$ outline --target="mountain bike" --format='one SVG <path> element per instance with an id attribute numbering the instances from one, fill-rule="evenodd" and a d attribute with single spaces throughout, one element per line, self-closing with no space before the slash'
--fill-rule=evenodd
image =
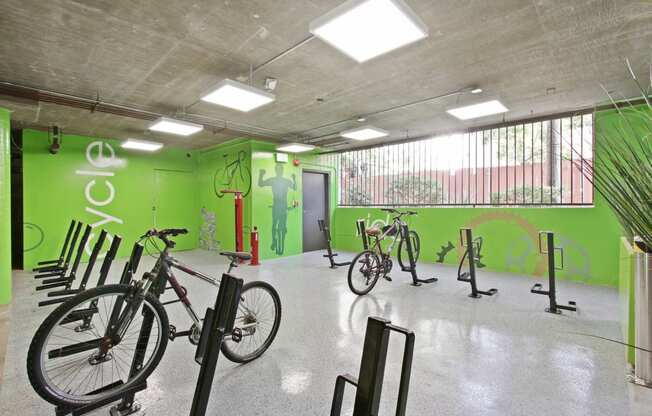
<path id="1" fill-rule="evenodd" d="M 149 230 L 142 238 L 156 246 L 155 237 L 166 245 L 160 252 L 155 266 L 138 281 L 134 280 L 130 284 L 105 285 L 84 291 L 62 304 L 47 317 L 35 334 L 28 351 L 27 369 L 30 382 L 39 395 L 55 405 L 80 406 L 118 395 L 144 382 L 161 360 L 169 341 L 185 335 L 192 344 L 197 345 L 201 336 L 202 322 L 193 309 L 186 289 L 180 285 L 172 271 L 173 267 L 217 287 L 220 281 L 192 269 L 172 257 L 169 252 L 175 243 L 169 238 L 188 233 L 185 229 Z M 246 363 L 261 356 L 272 343 L 279 328 L 281 316 L 281 301 L 276 291 L 269 283 L 254 281 L 243 285 L 233 332 L 227 335 L 221 349 L 223 354 L 230 360 L 237 363 Z M 158 298 L 164 291 L 172 288 L 193 322 L 189 330 L 180 332 L 170 323 L 163 304 Z M 230 261 L 228 273 L 241 261 L 252 258 L 248 252 L 222 252 Z"/>
<path id="2" fill-rule="evenodd" d="M 245 164 L 248 154 L 244 151 L 239 151 L 235 160 L 229 162 L 227 154 L 223 155 L 224 161 L 224 167 L 217 170 L 214 175 L 213 186 L 215 195 L 221 199 L 224 195 L 223 189 L 230 189 L 242 192 L 242 196 L 245 197 L 250 193 L 252 183 L 251 172 L 249 168 Z"/>
<path id="3" fill-rule="evenodd" d="M 400 212 L 394 209 L 387 208 L 382 210 L 393 214 L 392 223 L 380 228 L 374 226 L 365 230 L 366 236 L 374 238 L 373 244 L 367 249 L 358 254 L 353 260 L 348 270 L 348 285 L 352 292 L 358 295 L 368 294 L 376 284 L 380 276 L 389 281 L 393 280 L 389 275 L 393 266 L 391 254 L 398 239 L 398 261 L 402 269 L 410 265 L 409 255 L 407 251 L 407 244 L 400 232 L 400 227 L 406 223 L 401 219 L 406 216 L 418 215 L 413 211 Z M 408 234 L 411 244 L 414 262 L 418 260 L 420 249 L 420 239 L 416 231 L 410 230 Z M 385 239 L 390 240 L 387 250 L 383 251 L 382 243 Z"/>

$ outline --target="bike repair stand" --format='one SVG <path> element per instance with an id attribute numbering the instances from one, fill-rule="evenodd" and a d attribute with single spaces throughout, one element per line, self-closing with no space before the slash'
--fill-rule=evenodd
<path id="1" fill-rule="evenodd" d="M 564 266 L 563 255 L 563 248 L 554 246 L 554 233 L 549 231 L 541 231 L 539 234 L 539 253 L 547 255 L 548 264 L 549 290 L 545 291 L 541 283 L 537 283 L 531 288 L 531 293 L 543 295 L 548 295 L 550 304 L 549 307 L 544 310 L 547 312 L 557 314 L 561 314 L 562 310 L 577 311 L 576 302 L 574 301 L 569 301 L 569 306 L 557 304 L 556 293 L 556 287 L 555 283 L 556 279 L 556 270 L 563 270 Z M 561 265 L 558 269 L 555 263 L 555 252 L 560 251 Z M 542 246 L 542 236 L 546 236 L 546 249 L 544 250 Z"/>
<path id="2" fill-rule="evenodd" d="M 346 266 L 352 264 L 349 262 L 338 263 L 334 261 L 334 257 L 339 255 L 337 253 L 333 253 L 331 245 L 331 236 L 329 228 L 325 223 L 325 220 L 321 219 L 318 219 L 318 224 L 319 228 L 324 234 L 327 245 L 327 254 L 324 254 L 323 257 L 327 257 L 330 262 L 330 268 L 333 269 L 337 268 L 339 266 Z"/>
<path id="3" fill-rule="evenodd" d="M 345 383 L 349 383 L 356 387 L 356 392 L 354 405 L 353 416 L 377 416 L 381 397 L 390 332 L 395 331 L 406 336 L 396 410 L 396 416 L 405 416 L 410 379 L 415 339 L 414 333 L 406 329 L 392 325 L 390 321 L 376 317 L 369 317 L 366 331 L 359 375 L 358 380 L 349 374 L 339 375 L 336 381 L 330 416 L 340 416 L 344 394 Z"/>
<path id="4" fill-rule="evenodd" d="M 241 191 L 233 190 L 222 190 L 221 192 L 225 194 L 230 193 L 234 194 L 235 198 L 235 251 L 240 252 L 244 252 L 243 225 L 243 196 Z"/>
<path id="5" fill-rule="evenodd" d="M 190 412 L 190 416 L 204 416 L 206 412 L 218 359 L 222 344 L 225 338 L 229 336 L 235 337 L 240 335 L 232 333 L 237 310 L 239 303 L 243 280 L 225 273 L 222 277 L 214 309 L 208 308 L 204 320 L 204 325 L 194 359 L 201 366 Z"/>
<path id="6" fill-rule="evenodd" d="M 412 278 L 414 286 L 420 286 L 424 283 L 432 283 L 438 281 L 436 277 L 425 279 L 419 279 L 417 275 L 416 268 L 416 262 L 414 258 L 412 245 L 407 224 L 401 224 L 400 229 L 401 237 L 405 243 L 408 254 L 410 265 L 407 267 L 401 266 L 402 271 L 411 273 Z"/>
<path id="7" fill-rule="evenodd" d="M 474 240 L 472 234 L 472 230 L 469 228 L 462 228 L 459 230 L 460 236 L 460 241 L 461 245 L 466 247 L 465 252 L 460 262 L 457 281 L 468 282 L 471 286 L 471 293 L 468 297 L 475 298 L 481 298 L 483 295 L 492 296 L 498 292 L 498 289 L 492 288 L 487 291 L 478 290 L 476 282 L 476 262 L 480 260 L 480 253 L 482 245 L 482 237 L 479 237 Z M 466 259 L 468 259 L 469 267 L 469 271 L 462 273 L 461 270 Z"/>

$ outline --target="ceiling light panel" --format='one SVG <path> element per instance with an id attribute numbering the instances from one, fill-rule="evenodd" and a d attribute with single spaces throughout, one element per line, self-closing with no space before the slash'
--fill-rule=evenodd
<path id="1" fill-rule="evenodd" d="M 375 139 L 388 136 L 389 132 L 385 130 L 371 126 L 366 126 L 357 128 L 345 131 L 339 134 L 343 137 L 355 140 L 361 141 Z"/>
<path id="2" fill-rule="evenodd" d="M 178 135 L 185 136 L 191 135 L 203 130 L 203 126 L 201 125 L 179 120 L 177 120 L 165 117 L 161 117 L 149 126 L 148 129 L 154 131 Z"/>
<path id="3" fill-rule="evenodd" d="M 498 114 L 504 113 L 509 111 L 500 101 L 496 100 L 489 101 L 462 107 L 447 110 L 448 113 L 461 120 L 467 120 Z"/>
<path id="4" fill-rule="evenodd" d="M 126 149 L 139 150 L 153 152 L 158 150 L 162 148 L 163 144 L 156 142 L 142 140 L 132 139 L 128 139 L 122 143 L 121 147 Z"/>
<path id="5" fill-rule="evenodd" d="M 289 144 L 284 144 L 277 147 L 276 150 L 283 152 L 290 153 L 300 153 L 310 151 L 316 148 L 312 145 L 308 145 L 300 143 L 287 143 Z"/>
<path id="6" fill-rule="evenodd" d="M 428 33 L 427 27 L 411 9 L 401 0 L 350 0 L 310 23 L 310 32 L 358 62 L 364 62 L 378 56 L 427 37 Z"/>
<path id="7" fill-rule="evenodd" d="M 263 90 L 235 81 L 229 79 L 225 79 L 214 87 L 211 91 L 202 97 L 201 100 L 229 108 L 244 112 L 248 112 L 252 110 L 275 101 L 275 95 Z"/>

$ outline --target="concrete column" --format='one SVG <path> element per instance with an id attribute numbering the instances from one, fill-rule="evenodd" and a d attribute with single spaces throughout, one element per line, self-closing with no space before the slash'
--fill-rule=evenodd
<path id="1" fill-rule="evenodd" d="M 8 110 L 0 108 L 0 304 L 8 304 L 11 299 L 11 214 L 11 195 L 10 186 L 11 182 L 10 165 L 10 114 Z"/>

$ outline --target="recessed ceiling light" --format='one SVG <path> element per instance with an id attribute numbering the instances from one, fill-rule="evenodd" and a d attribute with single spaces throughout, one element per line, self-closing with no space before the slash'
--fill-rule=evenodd
<path id="1" fill-rule="evenodd" d="M 403 0 L 349 0 L 322 16 L 310 22 L 310 32 L 332 46 L 359 62 L 363 62 L 398 48 L 422 39 L 428 36 L 428 30 L 426 26 Z"/>
<path id="2" fill-rule="evenodd" d="M 310 151 L 316 148 L 314 147 L 316 146 L 299 143 L 289 143 L 280 145 L 275 149 L 282 152 L 293 153 L 300 153 Z"/>
<path id="3" fill-rule="evenodd" d="M 471 92 L 473 94 L 478 94 L 483 92 L 484 91 L 480 88 L 474 88 L 476 89 L 472 89 Z"/>
<path id="4" fill-rule="evenodd" d="M 233 109 L 246 112 L 270 103 L 275 100 L 275 95 L 263 90 L 235 81 L 229 79 L 225 79 L 218 84 L 208 93 L 201 98 L 201 100 Z"/>
<path id="5" fill-rule="evenodd" d="M 363 127 L 357 128 L 345 131 L 340 133 L 341 136 L 347 138 L 360 141 L 374 139 L 384 137 L 389 135 L 388 131 L 378 128 L 370 126 L 365 126 Z"/>
<path id="6" fill-rule="evenodd" d="M 156 142 L 142 140 L 132 139 L 128 139 L 122 143 L 121 147 L 127 149 L 140 150 L 153 152 L 158 150 L 162 148 L 163 144 Z"/>
<path id="7" fill-rule="evenodd" d="M 477 104 L 447 110 L 448 113 L 461 120 L 467 120 L 477 118 L 508 112 L 509 111 L 498 99 Z"/>
<path id="8" fill-rule="evenodd" d="M 203 126 L 201 125 L 179 120 L 177 120 L 165 117 L 161 117 L 151 124 L 148 128 L 150 130 L 167 133 L 185 136 L 191 135 L 203 130 Z"/>

